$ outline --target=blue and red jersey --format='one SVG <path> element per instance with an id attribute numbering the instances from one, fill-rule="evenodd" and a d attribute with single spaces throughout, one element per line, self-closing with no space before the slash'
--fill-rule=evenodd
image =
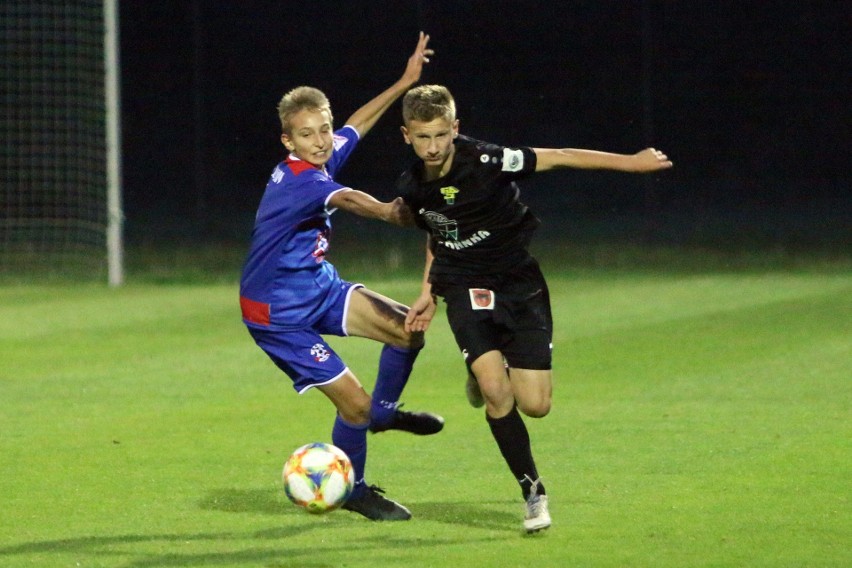
<path id="1" fill-rule="evenodd" d="M 245 324 L 254 327 L 287 331 L 309 327 L 318 320 L 339 292 L 337 271 L 325 258 L 331 236 L 330 216 L 335 210 L 327 208 L 329 200 L 336 192 L 350 188 L 334 181 L 333 177 L 345 163 L 358 142 L 360 136 L 352 126 L 345 126 L 334 133 L 334 151 L 324 168 L 318 168 L 292 155 L 275 167 L 261 199 L 252 233 L 249 253 L 244 266 L 240 286 L 240 301 Z"/>

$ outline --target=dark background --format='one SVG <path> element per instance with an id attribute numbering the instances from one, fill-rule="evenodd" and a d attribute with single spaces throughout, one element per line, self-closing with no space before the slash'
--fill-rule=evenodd
<path id="1" fill-rule="evenodd" d="M 354 110 L 399 78 L 421 28 L 431 35 L 435 54 L 421 81 L 447 84 L 456 97 L 462 133 L 502 144 L 585 148 L 632 153 L 650 144 L 667 152 L 676 169 L 652 177 L 602 172 L 561 171 L 538 175 L 522 184 L 523 198 L 544 221 L 544 238 L 559 236 L 577 242 L 633 241 L 726 247 L 819 248 L 850 251 L 850 94 L 852 90 L 852 7 L 848 2 L 592 1 L 430 1 L 332 0 L 323 2 L 170 0 L 120 3 L 126 234 L 130 244 L 168 240 L 245 242 L 261 192 L 272 168 L 283 156 L 275 106 L 282 93 L 303 83 L 319 87 L 329 96 L 338 128 Z M 398 101 L 364 140 L 338 180 L 386 199 L 393 196 L 393 181 L 414 156 L 399 134 L 400 114 Z M 340 223 L 369 227 L 371 235 L 389 234 L 376 222 L 347 220 L 337 214 L 338 240 L 356 237 L 340 230 Z"/>

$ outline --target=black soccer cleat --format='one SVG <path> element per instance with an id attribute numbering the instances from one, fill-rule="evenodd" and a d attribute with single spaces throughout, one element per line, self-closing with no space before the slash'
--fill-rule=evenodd
<path id="1" fill-rule="evenodd" d="M 407 508 L 393 501 L 382 496 L 384 490 L 374 485 L 365 488 L 356 498 L 353 494 L 341 508 L 358 513 L 373 521 L 388 521 L 407 520 L 411 518 L 411 513 Z"/>
<path id="2" fill-rule="evenodd" d="M 412 412 L 401 410 L 397 406 L 392 418 L 389 422 L 382 424 L 371 424 L 369 428 L 371 432 L 377 433 L 389 430 L 397 430 L 409 432 L 418 435 L 430 435 L 438 433 L 443 429 L 444 423 L 444 419 L 440 416 L 436 414 L 427 412 Z"/>

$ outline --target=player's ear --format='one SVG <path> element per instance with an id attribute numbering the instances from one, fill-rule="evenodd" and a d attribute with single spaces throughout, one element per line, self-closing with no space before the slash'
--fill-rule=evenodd
<path id="1" fill-rule="evenodd" d="M 452 129 L 453 131 L 453 136 L 454 140 L 458 136 L 459 132 L 459 120 L 455 119 L 453 123 Z"/>
<path id="2" fill-rule="evenodd" d="M 294 145 L 292 141 L 289 136 L 285 133 L 282 133 L 281 137 L 281 141 L 282 143 L 288 151 L 293 151 L 294 149 Z"/>
<path id="3" fill-rule="evenodd" d="M 408 133 L 408 131 L 406 127 L 401 125 L 400 129 L 403 135 L 405 142 L 410 145 L 411 143 Z"/>

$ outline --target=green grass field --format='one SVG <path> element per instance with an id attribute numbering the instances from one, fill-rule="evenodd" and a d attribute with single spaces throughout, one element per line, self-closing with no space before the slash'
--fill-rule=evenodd
<path id="1" fill-rule="evenodd" d="M 234 283 L 155 284 L 137 282 L 113 291 L 97 285 L 5 286 L 0 295 L 0 567 L 154 567 L 203 566 L 298 567 L 523 567 L 852 566 L 852 443 L 852 275 L 848 270 L 671 273 L 591 270 L 564 274 L 546 268 L 551 285 L 556 323 L 554 409 L 547 418 L 527 421 L 551 501 L 553 528 L 534 536 L 521 535 L 522 502 L 479 411 L 465 403 L 463 367 L 441 312 L 406 392 L 407 408 L 436 410 L 447 418 L 441 435 L 421 439 L 394 432 L 371 436 L 368 479 L 411 508 L 414 518 L 406 523 L 372 523 L 343 510 L 315 518 L 287 503 L 280 485 L 280 468 L 290 451 L 305 442 L 330 440 L 331 407 L 317 391 L 299 397 L 251 340 L 240 322 Z M 380 346 L 359 338 L 333 342 L 369 389 L 372 385 Z M 406 302 L 414 299 L 417 278 L 364 281 L 377 290 Z"/>

